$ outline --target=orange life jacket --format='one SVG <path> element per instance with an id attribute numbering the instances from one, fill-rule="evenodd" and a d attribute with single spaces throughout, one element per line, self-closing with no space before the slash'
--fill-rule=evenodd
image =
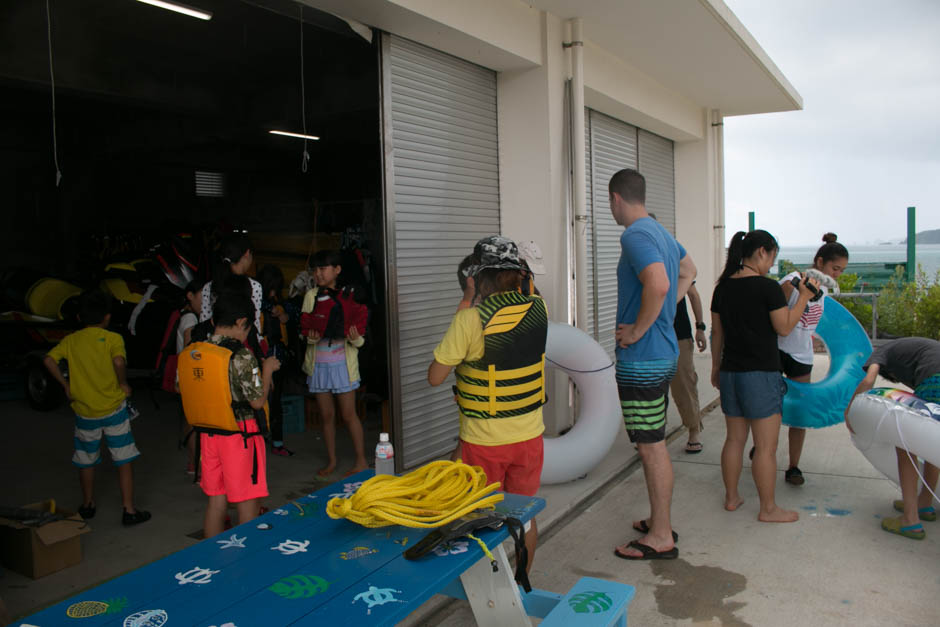
<path id="1" fill-rule="evenodd" d="M 267 432 L 268 424 L 267 406 L 262 410 L 254 410 L 247 401 L 233 401 L 229 375 L 232 356 L 245 345 L 237 341 L 227 339 L 220 345 L 207 342 L 197 342 L 187 347 L 178 357 L 179 388 L 187 421 L 196 431 L 226 435 L 241 434 L 245 436 L 262 435 Z M 260 431 L 248 433 L 236 418 L 236 410 L 253 413 Z"/>

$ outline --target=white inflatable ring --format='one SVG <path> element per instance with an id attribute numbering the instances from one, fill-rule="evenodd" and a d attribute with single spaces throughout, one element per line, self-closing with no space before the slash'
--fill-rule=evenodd
<path id="1" fill-rule="evenodd" d="M 561 369 L 574 381 L 580 392 L 580 411 L 573 427 L 562 436 L 544 439 L 544 460 L 541 478 L 541 484 L 554 484 L 568 482 L 584 476 L 600 462 L 609 451 L 623 423 L 613 364 L 609 355 L 593 338 L 582 331 L 569 325 L 549 322 L 546 349 L 547 366 Z"/>
<path id="2" fill-rule="evenodd" d="M 849 410 L 848 419 L 854 433 L 852 437 L 853 443 L 875 468 L 895 483 L 899 483 L 896 448 L 908 450 L 912 456 L 918 457 L 940 467 L 940 406 L 922 401 L 908 392 L 886 388 L 880 388 L 855 397 Z"/>

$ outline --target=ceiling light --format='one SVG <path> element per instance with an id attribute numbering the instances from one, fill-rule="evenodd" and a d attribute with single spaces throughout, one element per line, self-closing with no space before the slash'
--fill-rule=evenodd
<path id="1" fill-rule="evenodd" d="M 211 20 L 213 13 L 205 11 L 174 2 L 163 0 L 138 0 L 139 2 L 176 12 L 192 17 L 204 20 Z"/>
<path id="2" fill-rule="evenodd" d="M 272 134 L 285 136 L 298 138 L 312 140 L 318 140 L 321 139 L 317 136 L 296 133 L 284 131 L 276 130 L 270 130 L 269 133 Z"/>

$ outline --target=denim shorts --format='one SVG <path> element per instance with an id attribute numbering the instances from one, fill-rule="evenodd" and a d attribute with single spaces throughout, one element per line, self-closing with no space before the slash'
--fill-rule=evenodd
<path id="1" fill-rule="evenodd" d="M 781 414 L 783 398 L 787 388 L 780 372 L 762 371 L 748 371 L 744 372 L 720 371 L 720 394 L 722 411 L 726 416 L 753 419 L 767 418 L 775 414 Z"/>

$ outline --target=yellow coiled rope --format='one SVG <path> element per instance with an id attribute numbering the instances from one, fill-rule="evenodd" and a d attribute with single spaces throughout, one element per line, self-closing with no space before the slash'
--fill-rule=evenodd
<path id="1" fill-rule="evenodd" d="M 464 464 L 459 461 L 435 461 L 402 476 L 379 475 L 363 483 L 349 498 L 337 497 L 327 503 L 326 512 L 333 519 L 345 518 L 366 527 L 378 527 L 396 525 L 418 528 L 432 528 L 442 526 L 476 509 L 492 507 L 504 498 L 498 482 L 487 485 L 487 478 L 481 467 Z"/>

